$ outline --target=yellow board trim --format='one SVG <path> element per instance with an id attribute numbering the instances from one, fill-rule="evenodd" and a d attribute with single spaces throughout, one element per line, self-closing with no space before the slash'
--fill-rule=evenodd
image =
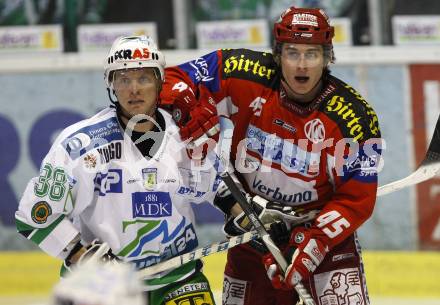
<path id="1" fill-rule="evenodd" d="M 440 252 L 401 252 L 367 251 L 363 254 L 366 270 L 368 290 L 372 297 L 390 297 L 409 298 L 413 297 L 424 298 L 440 298 Z M 51 257 L 41 252 L 1 252 L 0 257 L 0 297 L 25 296 L 48 296 L 53 285 L 58 281 L 59 275 L 60 260 Z M 225 253 L 218 253 L 205 258 L 204 272 L 210 281 L 212 289 L 216 291 L 222 291 L 222 284 L 224 265 L 226 258 Z"/>

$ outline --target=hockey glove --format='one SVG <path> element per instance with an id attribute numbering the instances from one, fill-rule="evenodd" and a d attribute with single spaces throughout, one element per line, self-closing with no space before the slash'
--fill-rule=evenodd
<path id="1" fill-rule="evenodd" d="M 113 261 L 117 261 L 120 259 L 115 255 L 113 254 L 110 248 L 107 243 L 101 243 L 99 240 L 95 239 L 91 244 L 86 247 L 82 246 L 80 242 L 76 245 L 69 255 L 64 261 L 64 267 L 69 271 L 71 271 L 72 266 L 76 265 L 83 264 L 87 261 L 93 259 L 99 260 L 104 262 Z M 72 260 L 72 257 L 79 253 L 79 258 Z"/>
<path id="2" fill-rule="evenodd" d="M 269 201 L 258 195 L 251 197 L 248 194 L 247 197 L 253 209 L 267 230 L 270 228 L 270 224 L 280 221 L 285 223 L 288 230 L 292 227 L 303 223 L 309 221 L 314 218 L 318 211 L 314 210 L 304 214 L 300 214 L 294 211 L 293 208 L 274 201 Z M 251 230 L 253 228 L 251 223 L 245 213 L 241 212 L 239 215 L 229 218 L 224 227 L 225 232 L 227 235 L 230 228 L 236 228 L 232 231 L 241 234 Z"/>
<path id="3" fill-rule="evenodd" d="M 199 146 L 211 138 L 218 141 L 219 125 L 219 121 L 217 114 L 216 105 L 208 90 L 203 88 L 200 88 L 199 98 L 197 99 L 193 90 L 188 85 L 183 82 L 179 82 L 173 86 L 171 97 L 161 102 L 161 106 L 168 109 L 171 113 L 174 120 L 180 129 L 180 134 L 183 141 L 188 139 L 194 142 L 195 146 Z"/>
<path id="4" fill-rule="evenodd" d="M 200 96 L 198 102 L 190 111 L 186 122 L 180 125 L 180 134 L 182 139 L 185 140 L 189 139 L 193 142 L 195 146 L 199 146 L 211 139 L 218 141 L 220 129 L 220 125 L 215 102 L 207 90 L 201 90 Z"/>
<path id="5" fill-rule="evenodd" d="M 271 236 L 275 243 L 287 243 L 289 236 L 289 232 L 286 219 L 291 219 L 296 217 L 292 207 L 283 205 L 281 203 L 269 201 L 257 195 L 251 198 L 247 193 L 246 195 L 253 209 Z M 253 229 L 253 225 L 243 211 L 240 214 L 234 217 L 232 216 L 228 219 L 223 227 L 224 233 L 228 236 L 233 236 L 240 235 Z M 259 250 L 264 253 L 268 251 L 259 241 L 258 244 L 251 243 Z"/>
<path id="6" fill-rule="evenodd" d="M 289 241 L 289 246 L 294 249 L 295 249 L 289 265 L 286 270 L 285 274 L 283 276 L 273 256 L 270 254 L 264 256 L 263 261 L 269 278 L 275 288 L 286 290 L 293 289 L 298 283 L 304 279 L 308 279 L 311 275 L 321 263 L 329 249 L 327 245 L 319 239 L 315 239 L 312 233 L 313 229 L 306 229 L 302 227 L 298 227 L 293 230 Z"/>
<path id="7" fill-rule="evenodd" d="M 191 111 L 198 103 L 198 102 L 193 91 L 189 86 L 182 82 L 174 85 L 171 95 L 173 99 L 170 103 L 162 103 L 161 105 L 170 110 L 173 118 L 175 122 L 179 127 L 184 126 L 189 119 L 189 115 Z"/>

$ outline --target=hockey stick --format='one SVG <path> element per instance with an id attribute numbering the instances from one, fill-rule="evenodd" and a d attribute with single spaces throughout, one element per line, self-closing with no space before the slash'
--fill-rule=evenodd
<path id="1" fill-rule="evenodd" d="M 182 265 L 187 263 L 215 253 L 227 250 L 238 245 L 246 243 L 259 237 L 259 234 L 255 231 L 251 231 L 245 233 L 241 235 L 232 237 L 227 240 L 202 247 L 195 250 L 170 259 L 151 266 L 141 270 L 138 272 L 140 277 L 146 277 L 169 269 L 176 268 Z"/>
<path id="2" fill-rule="evenodd" d="M 434 131 L 432 138 L 425 156 L 423 160 L 415 172 L 404 178 L 394 182 L 385 185 L 378 188 L 377 192 L 377 196 L 382 196 L 419 183 L 428 180 L 436 175 L 440 168 L 440 117 L 439 115 Z"/>
<path id="3" fill-rule="evenodd" d="M 258 234 L 261 239 L 273 256 L 282 271 L 285 272 L 288 266 L 287 262 L 279 248 L 275 244 L 267 231 L 252 208 L 249 203 L 227 171 L 225 171 L 221 176 L 223 180 L 231 192 L 231 193 L 242 209 L 251 222 Z M 299 296 L 306 305 L 315 305 L 313 298 L 301 282 L 300 282 L 294 287 Z"/>
<path id="4" fill-rule="evenodd" d="M 218 242 L 202 247 L 196 249 L 190 252 L 172 258 L 150 266 L 139 271 L 141 277 L 149 276 L 169 269 L 176 268 L 191 261 L 193 261 L 209 255 L 228 250 L 236 246 L 247 243 L 260 237 L 256 230 L 252 230 L 241 235 L 231 237 L 226 240 Z M 294 223 L 296 224 L 301 224 L 313 220 L 319 212 L 318 210 L 314 210 L 314 212 L 302 216 L 300 221 Z M 264 198 L 260 198 L 260 200 L 265 200 Z"/>

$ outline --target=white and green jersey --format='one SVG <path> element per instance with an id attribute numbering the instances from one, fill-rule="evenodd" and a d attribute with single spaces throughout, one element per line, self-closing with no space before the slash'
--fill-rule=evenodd
<path id="1" fill-rule="evenodd" d="M 144 158 L 128 134 L 121 129 L 114 108 L 106 108 L 91 118 L 77 123 L 63 130 L 42 163 L 39 176 L 31 179 L 20 202 L 16 217 L 17 230 L 50 255 L 64 259 L 68 254 L 65 248 L 79 233 L 83 242 L 89 243 L 97 238 L 108 243 L 114 253 L 123 260 L 134 264 L 139 269 L 195 249 L 198 245 L 198 239 L 194 228 L 191 202 L 200 203 L 205 201 L 212 202 L 220 180 L 217 174 L 219 159 L 213 150 L 201 164 L 192 161 L 170 115 L 161 110 L 166 126 L 162 142 L 151 159 Z M 147 290 L 157 289 L 165 284 L 186 278 L 194 272 L 196 263 L 193 262 L 148 281 Z M 154 139 L 156 132 L 146 132 L 147 137 Z"/>

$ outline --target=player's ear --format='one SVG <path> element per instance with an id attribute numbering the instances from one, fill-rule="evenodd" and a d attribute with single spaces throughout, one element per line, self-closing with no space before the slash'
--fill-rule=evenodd
<path id="1" fill-rule="evenodd" d="M 274 54 L 274 58 L 273 56 L 275 63 L 279 66 L 281 66 L 280 58 L 280 54 L 276 54 L 275 56 Z"/>

